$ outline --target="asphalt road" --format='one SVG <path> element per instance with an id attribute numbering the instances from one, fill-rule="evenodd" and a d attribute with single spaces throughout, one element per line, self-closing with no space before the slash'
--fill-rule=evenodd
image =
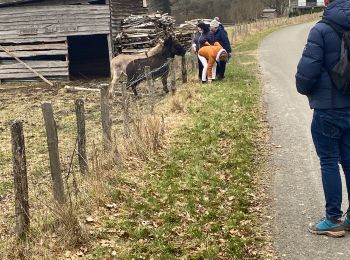
<path id="1" fill-rule="evenodd" d="M 307 98 L 297 93 L 295 86 L 295 81 L 294 77 L 297 65 L 306 42 L 309 30 L 313 24 L 305 24 L 285 28 L 271 34 L 262 43 L 260 49 L 260 62 L 262 67 L 264 84 L 264 93 L 269 123 L 271 127 L 271 141 L 274 145 L 271 163 L 273 174 L 273 186 L 272 190 L 273 202 L 270 215 L 274 217 L 273 224 L 273 231 L 276 249 L 281 259 L 350 259 L 350 233 L 344 238 L 337 239 L 309 234 L 307 228 L 309 223 L 321 219 L 324 215 L 324 198 L 321 181 L 319 162 L 315 152 L 311 137 L 310 128 L 312 113 L 307 102 Z M 343 195 L 344 207 L 348 207 L 348 202 Z"/>

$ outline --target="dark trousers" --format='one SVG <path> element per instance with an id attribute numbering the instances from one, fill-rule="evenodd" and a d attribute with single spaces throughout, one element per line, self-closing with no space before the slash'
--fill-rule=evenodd
<path id="1" fill-rule="evenodd" d="M 339 163 L 341 164 L 344 172 L 347 189 L 348 200 L 350 201 L 350 119 L 350 108 L 346 108 L 342 109 L 315 109 L 314 111 L 311 129 L 312 136 L 316 151 L 320 160 L 323 186 L 326 203 L 326 218 L 333 220 L 340 218 L 343 212 L 341 208 L 342 200 L 342 187 L 339 167 Z M 350 213 L 348 208 L 346 213 Z"/>
<path id="2" fill-rule="evenodd" d="M 220 61 L 219 63 L 218 61 L 217 74 L 217 78 L 223 78 L 225 77 L 226 63 L 225 61 Z"/>
<path id="3" fill-rule="evenodd" d="M 199 71 L 198 76 L 200 80 L 202 79 L 203 65 L 201 61 L 200 61 L 198 57 L 198 67 Z"/>

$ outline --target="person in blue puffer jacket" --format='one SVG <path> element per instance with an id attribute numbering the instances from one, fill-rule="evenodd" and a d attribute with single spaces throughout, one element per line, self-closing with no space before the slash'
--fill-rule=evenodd
<path id="1" fill-rule="evenodd" d="M 211 29 L 214 34 L 215 42 L 219 42 L 222 47 L 226 50 L 229 55 L 230 58 L 231 56 L 232 50 L 228 35 L 223 25 L 219 22 L 219 18 L 215 17 L 211 22 L 210 25 Z M 218 65 L 217 71 L 218 79 L 223 79 L 225 76 L 226 65 L 227 61 L 220 61 Z"/>
<path id="2" fill-rule="evenodd" d="M 320 22 L 315 25 L 310 31 L 307 43 L 300 61 L 297 68 L 296 79 L 296 86 L 298 92 L 308 97 L 310 106 L 314 110 L 311 128 L 312 137 L 321 165 L 322 180 L 326 203 L 326 217 L 317 223 L 309 225 L 308 230 L 312 233 L 339 237 L 345 235 L 345 230 L 350 229 L 350 208 L 347 209 L 344 221 L 342 218 L 343 211 L 341 210 L 342 198 L 342 187 L 339 169 L 339 162 L 342 166 L 344 171 L 347 187 L 348 197 L 350 202 L 350 96 L 341 94 L 333 85 L 329 72 L 338 62 L 340 58 L 341 42 L 341 37 L 330 25 Z M 326 7 L 322 19 L 326 19 L 340 26 L 345 30 L 350 30 L 350 2 L 346 0 L 324 0 Z"/>

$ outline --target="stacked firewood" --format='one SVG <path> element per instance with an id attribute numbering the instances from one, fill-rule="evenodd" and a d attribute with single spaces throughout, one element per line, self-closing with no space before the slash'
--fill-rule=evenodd
<path id="1" fill-rule="evenodd" d="M 132 54 L 145 52 L 156 45 L 159 39 L 165 39 L 168 34 L 173 34 L 175 21 L 173 17 L 172 17 L 167 14 L 155 13 L 148 15 L 132 15 L 122 21 L 121 31 L 118 35 L 116 39 L 116 48 L 118 53 Z"/>
<path id="2" fill-rule="evenodd" d="M 182 24 L 176 28 L 175 32 L 175 36 L 181 44 L 183 46 L 187 49 L 190 49 L 196 29 L 196 25 L 195 24 L 187 23 L 187 22 L 184 24 Z"/>
<path id="3" fill-rule="evenodd" d="M 196 19 L 188 21 L 187 21 L 176 28 L 176 29 L 175 33 L 176 37 L 186 49 L 189 49 L 191 47 L 193 38 L 195 34 L 197 31 L 197 24 L 201 22 L 205 23 L 209 26 L 211 20 L 209 19 Z"/>
<path id="4" fill-rule="evenodd" d="M 158 43 L 160 39 L 164 40 L 170 35 L 174 36 L 188 51 L 191 48 L 193 37 L 196 31 L 198 20 L 187 21 L 187 22 L 178 26 L 175 26 L 175 21 L 173 17 L 168 15 L 157 12 L 149 15 L 131 15 L 122 21 L 121 30 L 116 39 L 115 44 L 116 53 L 132 54 L 143 53 L 147 51 Z"/>

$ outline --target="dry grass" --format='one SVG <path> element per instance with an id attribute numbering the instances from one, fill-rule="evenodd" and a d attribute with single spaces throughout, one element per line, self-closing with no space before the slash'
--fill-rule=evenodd
<path id="1" fill-rule="evenodd" d="M 164 117 L 156 115 L 148 115 L 142 116 L 139 113 L 132 124 L 131 133 L 132 138 L 125 139 L 125 146 L 124 144 L 125 153 L 124 158 L 139 158 L 143 160 L 148 160 L 152 155 L 155 152 L 161 147 L 161 143 L 164 135 Z"/>
<path id="2" fill-rule="evenodd" d="M 171 99 L 171 111 L 173 112 L 177 112 L 181 113 L 185 111 L 184 110 L 185 108 L 184 103 L 182 98 L 178 96 L 173 96 Z"/>

